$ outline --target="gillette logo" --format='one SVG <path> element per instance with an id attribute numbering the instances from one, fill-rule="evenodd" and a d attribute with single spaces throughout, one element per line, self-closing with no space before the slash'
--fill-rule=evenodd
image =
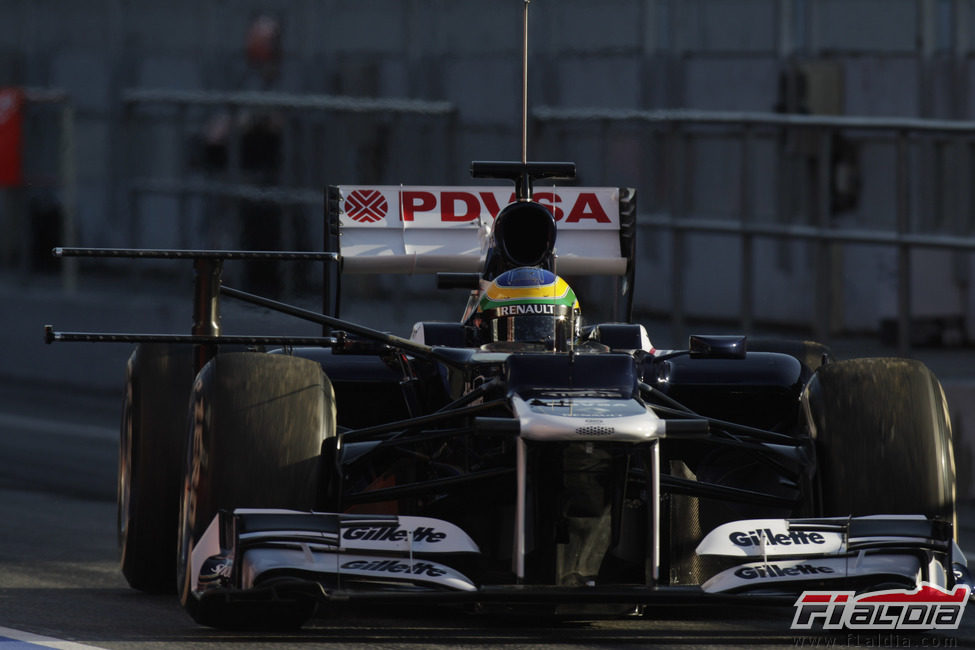
<path id="1" fill-rule="evenodd" d="M 423 576 L 432 577 L 440 577 L 446 575 L 446 571 L 429 562 L 405 562 L 397 560 L 380 559 L 376 560 L 356 560 L 345 563 L 340 568 L 353 571 L 360 571 Z"/>
<path id="2" fill-rule="evenodd" d="M 729 536 L 729 540 L 737 546 L 744 547 L 761 546 L 763 542 L 768 546 L 815 544 L 821 545 L 826 543 L 826 539 L 823 534 L 816 532 L 807 532 L 799 530 L 793 530 L 788 533 L 775 533 L 768 528 L 744 532 L 732 532 Z"/>
<path id="3" fill-rule="evenodd" d="M 812 576 L 820 574 L 831 574 L 835 572 L 831 567 L 825 566 L 816 566 L 808 564 L 802 564 L 783 567 L 777 564 L 766 564 L 762 565 L 756 565 L 744 566 L 733 572 L 737 577 L 748 580 L 763 578 L 795 577 L 808 575 Z"/>
<path id="4" fill-rule="evenodd" d="M 389 542 L 399 542 L 408 541 L 412 532 L 412 542 L 417 543 L 421 542 L 434 543 L 440 542 L 446 538 L 446 533 L 440 532 L 433 528 L 421 526 L 412 531 L 395 526 L 362 525 L 345 528 L 342 535 L 343 539 L 350 540 Z"/>

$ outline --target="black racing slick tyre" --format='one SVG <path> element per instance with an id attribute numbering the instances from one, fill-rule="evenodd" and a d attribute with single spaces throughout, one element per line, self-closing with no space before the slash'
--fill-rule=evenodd
<path id="1" fill-rule="evenodd" d="M 807 386 L 803 398 L 812 434 L 816 440 L 822 515 L 829 516 L 888 514 L 920 514 L 953 522 L 955 513 L 955 471 L 950 422 L 943 389 L 933 373 L 920 362 L 905 359 L 875 358 L 828 363 L 818 370 Z"/>
<path id="2" fill-rule="evenodd" d="M 291 356 L 244 352 L 217 355 L 199 374 L 193 388 L 183 479 L 183 497 L 180 510 L 178 576 L 181 604 L 198 623 L 214 627 L 275 629 L 298 627 L 314 613 L 314 601 L 279 599 L 232 603 L 220 598 L 198 598 L 192 587 L 192 550 L 218 512 L 242 507 L 312 510 L 318 499 L 320 455 L 323 441 L 335 434 L 335 412 L 332 388 L 319 363 Z"/>
<path id="3" fill-rule="evenodd" d="M 176 570 L 174 548 L 177 538 L 179 503 L 179 481 L 182 471 L 182 454 L 185 442 L 186 421 L 185 416 L 194 374 L 192 347 L 158 344 L 142 344 L 135 349 L 128 360 L 120 440 L 117 499 L 118 507 L 118 538 L 122 573 L 132 588 L 152 593 L 173 593 Z"/>

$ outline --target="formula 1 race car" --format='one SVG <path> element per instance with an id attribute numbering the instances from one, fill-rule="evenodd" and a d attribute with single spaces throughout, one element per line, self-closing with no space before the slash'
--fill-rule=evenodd
<path id="1" fill-rule="evenodd" d="M 904 358 L 835 360 L 824 345 L 802 341 L 750 340 L 744 336 L 692 336 L 686 350 L 656 350 L 643 326 L 629 322 L 634 281 L 635 193 L 628 189 L 561 187 L 534 192 L 538 180 L 573 178 L 575 165 L 564 163 L 474 163 L 473 176 L 515 180 L 511 187 L 329 187 L 324 253 L 59 249 L 60 255 L 192 258 L 197 266 L 196 321 L 192 335 L 88 334 L 47 330 L 48 341 L 138 341 L 128 365 L 119 472 L 119 533 L 122 569 L 131 586 L 148 592 L 178 591 L 182 604 L 198 623 L 222 627 L 298 626 L 330 602 L 432 603 L 574 614 L 631 612 L 648 603 L 724 597 L 787 596 L 818 589 L 970 589 L 965 558 L 954 542 L 955 477 L 950 424 L 941 385 L 924 365 Z M 438 272 L 440 285 L 469 290 L 468 309 L 458 322 L 421 322 L 406 339 L 337 318 L 342 273 Z M 320 259 L 326 266 L 322 314 L 220 285 L 222 259 Z M 218 305 L 221 294 L 322 325 L 321 338 L 220 336 Z M 583 322 L 578 296 L 561 275 L 616 275 L 618 313 L 612 323 Z"/>

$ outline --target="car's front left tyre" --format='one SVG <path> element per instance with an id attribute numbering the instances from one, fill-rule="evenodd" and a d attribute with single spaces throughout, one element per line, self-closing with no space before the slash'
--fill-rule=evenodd
<path id="1" fill-rule="evenodd" d="M 250 603 L 227 603 L 220 599 L 200 599 L 193 587 L 192 562 L 193 549 L 218 511 L 245 507 L 312 510 L 318 501 L 320 457 L 323 440 L 336 434 L 332 388 L 319 363 L 292 356 L 245 352 L 216 355 L 198 375 L 192 393 L 183 480 L 183 494 L 180 511 L 178 562 L 178 587 L 182 605 L 199 624 L 227 628 L 284 628 L 300 626 L 313 612 L 314 603 L 303 600 Z"/>

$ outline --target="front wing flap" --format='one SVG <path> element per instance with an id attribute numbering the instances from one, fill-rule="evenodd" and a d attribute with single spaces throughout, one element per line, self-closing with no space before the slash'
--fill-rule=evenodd
<path id="1" fill-rule="evenodd" d="M 193 591 L 199 594 L 213 588 L 254 589 L 272 581 L 298 576 L 310 579 L 335 591 L 350 586 L 380 588 L 427 588 L 466 591 L 475 589 L 473 581 L 452 565 L 465 563 L 457 558 L 477 556 L 479 548 L 464 531 L 449 522 L 425 517 L 316 513 L 278 510 L 238 509 L 231 513 L 223 511 L 215 517 L 192 551 Z M 437 559 L 443 557 L 450 558 L 450 566 Z"/>
<path id="2" fill-rule="evenodd" d="M 742 559 L 741 563 L 719 572 L 704 583 L 701 589 L 710 593 L 774 592 L 793 593 L 814 585 L 851 585 L 866 587 L 893 582 L 910 586 L 923 582 L 941 587 L 952 587 L 955 581 L 953 569 L 965 566 L 966 561 L 954 543 L 951 523 L 916 515 L 878 515 L 874 516 L 811 519 L 755 519 L 730 522 L 713 529 L 697 546 L 697 554 Z"/>

